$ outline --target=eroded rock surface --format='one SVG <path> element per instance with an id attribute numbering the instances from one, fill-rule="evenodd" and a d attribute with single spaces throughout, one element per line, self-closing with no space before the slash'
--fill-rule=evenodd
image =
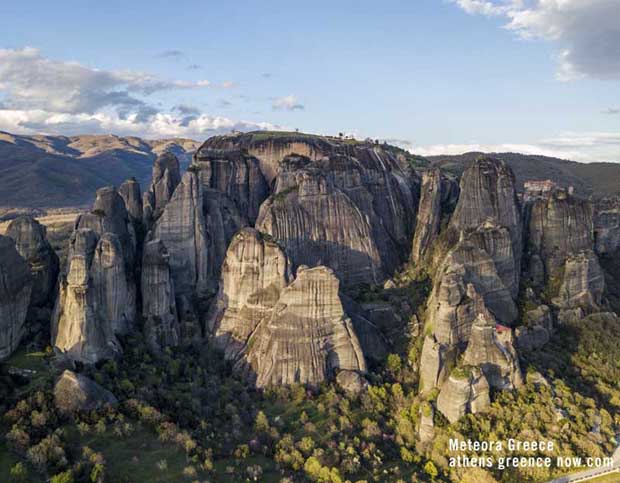
<path id="1" fill-rule="evenodd" d="M 12 238 L 0 235 L 0 360 L 9 357 L 19 344 L 23 334 L 25 322 L 30 302 L 33 283 L 30 267 L 26 261 L 19 253 Z"/>
<path id="2" fill-rule="evenodd" d="M 482 371 L 476 368 L 458 368 L 454 370 L 448 379 L 437 400 L 437 409 L 452 423 L 457 421 L 466 414 L 470 413 L 474 414 L 486 411 L 490 407 L 489 389 L 489 385 Z"/>
<path id="3" fill-rule="evenodd" d="M 150 188 L 145 193 L 143 199 L 143 217 L 145 225 L 148 227 L 160 217 L 166 205 L 171 198 L 176 188 L 179 184 L 181 180 L 180 168 L 178 159 L 173 153 L 166 151 L 157 157 L 154 163 Z"/>
<path id="4" fill-rule="evenodd" d="M 126 208 L 130 218 L 134 225 L 134 226 L 142 222 L 143 218 L 143 205 L 141 189 L 138 181 L 134 178 L 130 178 L 121 184 L 118 191 L 125 203 Z"/>
<path id="5" fill-rule="evenodd" d="M 46 306 L 53 303 L 56 283 L 59 271 L 59 262 L 58 257 L 47 240 L 45 227 L 30 216 L 23 216 L 10 221 L 5 234 L 14 240 L 17 251 L 28 262 L 33 280 L 31 305 L 37 307 Z"/>

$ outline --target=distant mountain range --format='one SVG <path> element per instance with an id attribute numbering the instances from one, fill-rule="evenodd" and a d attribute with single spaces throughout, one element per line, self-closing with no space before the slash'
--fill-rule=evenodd
<path id="1" fill-rule="evenodd" d="M 165 150 L 175 152 L 183 167 L 187 167 L 200 143 L 189 139 L 146 140 L 135 137 L 120 137 L 112 135 L 54 136 L 23 136 L 0 132 L 0 207 L 50 208 L 88 205 L 92 202 L 96 188 L 108 185 L 119 185 L 126 179 L 133 176 L 138 180 L 144 189 L 150 180 L 153 162 L 156 156 Z"/>
<path id="2" fill-rule="evenodd" d="M 544 180 L 549 179 L 563 186 L 573 186 L 577 195 L 585 197 L 601 198 L 620 194 L 620 163 L 584 163 L 537 155 L 527 155 L 516 153 L 484 153 L 503 160 L 509 165 L 515 174 L 517 183 L 517 189 L 522 190 L 524 182 L 528 180 Z M 460 176 L 462 172 L 472 161 L 481 156 L 482 152 L 470 152 L 459 155 L 444 155 L 428 157 L 432 164 Z"/>
<path id="3" fill-rule="evenodd" d="M 87 206 L 92 203 L 96 189 L 108 185 L 118 185 L 128 178 L 133 176 L 139 181 L 144 191 L 150 181 L 152 165 L 156 156 L 166 150 L 172 151 L 180 160 L 182 170 L 188 166 L 194 153 L 202 143 L 194 140 L 178 138 L 155 140 L 147 140 L 136 137 L 121 137 L 113 135 L 51 136 L 36 135 L 32 136 L 14 135 L 0 131 L 0 208 L 47 208 Z M 562 185 L 574 187 L 577 194 L 587 197 L 601 197 L 620 194 L 620 163 L 594 163 L 588 164 L 542 156 L 526 155 L 515 153 L 497 153 L 492 155 L 505 160 L 516 174 L 518 188 L 522 190 L 523 182 L 529 179 L 550 179 Z M 428 157 L 429 162 L 459 176 L 468 164 L 484 153 L 471 152 L 460 155 L 447 155 Z"/>

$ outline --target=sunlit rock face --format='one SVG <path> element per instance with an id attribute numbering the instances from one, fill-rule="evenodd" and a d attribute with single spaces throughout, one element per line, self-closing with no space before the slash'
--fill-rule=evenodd
<path id="1" fill-rule="evenodd" d="M 313 268 L 299 267 L 296 279 L 291 275 L 291 261 L 280 246 L 255 230 L 247 228 L 235 235 L 228 250 L 222 270 L 220 290 L 208 324 L 214 345 L 224 351 L 225 357 L 236 361 L 237 368 L 259 387 L 271 384 L 317 383 L 333 376 L 339 369 L 365 372 L 364 356 L 351 321 L 345 313 L 339 295 L 339 282 L 332 270 L 322 266 Z"/>
<path id="2" fill-rule="evenodd" d="M 595 241 L 594 213 L 592 204 L 588 201 L 573 197 L 563 190 L 558 190 L 546 199 L 538 199 L 525 209 L 528 217 L 528 255 L 529 262 L 526 273 L 532 286 L 547 298 L 560 312 L 560 318 L 580 316 L 601 310 L 605 286 L 604 277 L 596 251 L 604 254 L 615 249 L 612 223 L 606 215 L 598 219 L 597 237 Z M 613 206 L 606 206 L 612 211 Z"/>
<path id="3" fill-rule="evenodd" d="M 105 304 L 114 287 L 107 286 L 107 275 L 111 275 L 110 279 L 117 280 L 113 273 L 123 262 L 115 249 L 120 246 L 118 239 L 105 241 L 100 245 L 98 235 L 93 230 L 81 228 L 75 231 L 72 235 L 66 274 L 60 279 L 59 292 L 52 320 L 52 343 L 57 352 L 70 359 L 86 363 L 95 363 L 100 360 L 113 357 L 120 353 L 120 347 L 114 331 L 112 321 L 107 318 L 107 314 L 113 312 L 117 305 L 109 307 Z M 111 269 L 109 274 L 104 273 L 107 269 Z"/>
<path id="4" fill-rule="evenodd" d="M 514 175 L 505 163 L 491 158 L 480 158 L 466 170 L 461 178 L 459 198 L 448 225 L 436 238 L 432 262 L 433 289 L 427 303 L 426 322 L 429 335 L 425 338 L 420 365 L 421 385 L 423 391 L 441 388 L 437 408 L 453 422 L 465 413 L 483 411 L 488 405 L 488 388 L 507 389 L 521 385 L 521 374 L 510 328 L 500 324 L 510 325 L 516 321 L 519 313 L 515 302 L 519 289 L 523 243 L 523 227 L 520 206 L 516 196 Z M 427 188 L 441 191 L 438 174 L 427 174 Z M 433 194 L 428 192 L 430 211 L 437 210 L 438 200 L 432 200 Z M 434 223 L 431 216 L 430 227 Z"/>
<path id="5" fill-rule="evenodd" d="M 29 265 L 33 280 L 31 306 L 40 307 L 48 305 L 54 300 L 55 288 L 59 270 L 59 259 L 46 238 L 46 228 L 30 216 L 23 216 L 15 219 L 9 223 L 5 235 L 13 239 L 17 250 Z"/>
<path id="6" fill-rule="evenodd" d="M 9 357 L 19 344 L 21 340 L 31 298 L 31 292 L 33 288 L 33 280 L 30 267 L 26 261 L 19 253 L 12 238 L 0 235 L 0 360 Z"/>

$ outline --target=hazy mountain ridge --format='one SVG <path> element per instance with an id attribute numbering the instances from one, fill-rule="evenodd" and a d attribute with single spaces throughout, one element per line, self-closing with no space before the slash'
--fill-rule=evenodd
<path id="1" fill-rule="evenodd" d="M 0 132 L 0 207 L 26 207 L 30 208 L 80 206 L 89 204 L 94 198 L 93 193 L 97 188 L 108 185 L 119 185 L 129 177 L 134 177 L 143 185 L 148 184 L 153 160 L 164 151 L 171 150 L 185 167 L 191 160 L 191 156 L 201 143 L 188 139 L 176 139 L 146 140 L 135 137 L 122 137 L 111 135 L 55 136 L 23 136 Z"/>

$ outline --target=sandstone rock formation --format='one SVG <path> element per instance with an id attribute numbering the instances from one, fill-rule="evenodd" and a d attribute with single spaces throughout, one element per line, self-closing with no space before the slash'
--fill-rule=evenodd
<path id="1" fill-rule="evenodd" d="M 458 185 L 452 181 L 443 176 L 439 169 L 432 169 L 425 172 L 422 177 L 421 193 L 411 256 L 411 260 L 418 265 L 422 265 L 429 254 L 439 234 L 442 220 L 447 215 L 451 213 L 458 198 Z"/>
<path id="2" fill-rule="evenodd" d="M 14 242 L 11 238 L 0 235 L 0 360 L 9 357 L 19 344 L 22 336 L 31 296 L 33 282 L 29 265 L 19 253 Z"/>
<path id="3" fill-rule="evenodd" d="M 58 257 L 47 240 L 45 227 L 30 216 L 21 216 L 10 222 L 6 231 L 5 235 L 13 239 L 18 252 L 29 264 L 33 280 L 31 305 L 35 307 L 46 306 L 53 302 L 55 288 L 59 270 L 59 262 Z"/>
<path id="4" fill-rule="evenodd" d="M 93 230 L 81 228 L 75 231 L 72 235 L 66 275 L 60 278 L 59 291 L 52 320 L 52 344 L 57 351 L 71 359 L 87 363 L 95 363 L 102 359 L 110 358 L 121 352 L 114 332 L 113 321 L 108 319 L 109 314 L 115 317 L 125 308 L 115 298 L 113 286 L 108 286 L 108 282 L 118 281 L 119 265 L 123 266 L 124 260 L 117 255 L 121 243 L 111 233 L 103 239 L 101 243 L 97 234 Z M 107 306 L 111 301 L 112 307 Z"/>
<path id="5" fill-rule="evenodd" d="M 121 184 L 118 191 L 124 202 L 131 221 L 135 226 L 143 221 L 143 204 L 141 190 L 139 183 L 135 178 L 130 178 Z"/>
<path id="6" fill-rule="evenodd" d="M 180 337 L 180 329 L 177 315 L 174 286 L 169 265 L 169 253 L 161 240 L 153 240 L 144 245 L 141 280 L 142 298 L 142 312 L 144 320 L 144 336 L 150 348 L 156 352 L 166 347 L 178 345 Z"/>
<path id="7" fill-rule="evenodd" d="M 351 321 L 345 313 L 339 295 L 339 283 L 333 272 L 325 267 L 300 267 L 294 280 L 291 275 L 291 263 L 281 247 L 255 230 L 247 228 L 240 231 L 231 242 L 222 270 L 220 290 L 209 324 L 215 345 L 224 351 L 226 357 L 237 361 L 237 366 L 259 387 L 271 384 L 318 383 L 334 374 L 337 369 L 365 372 L 364 356 Z"/>
<path id="8" fill-rule="evenodd" d="M 154 163 L 150 188 L 145 193 L 143 199 L 143 217 L 145 225 L 148 227 L 160 217 L 166 205 L 171 198 L 176 188 L 179 184 L 181 180 L 180 168 L 178 159 L 173 153 L 166 151 L 157 157 Z"/>
<path id="9" fill-rule="evenodd" d="M 595 206 L 594 213 L 595 248 L 598 255 L 604 255 L 613 256 L 620 247 L 620 197 L 606 198 L 597 202 Z"/>
<path id="10" fill-rule="evenodd" d="M 520 209 L 516 195 L 514 175 L 503 162 L 488 158 L 481 158 L 465 171 L 461 179 L 459 199 L 448 226 L 437 238 L 433 259 L 435 266 L 433 289 L 427 303 L 426 325 L 430 333 L 425 339 L 420 365 L 420 390 L 427 391 L 434 387 L 440 387 L 439 410 L 452 421 L 469 411 L 475 411 L 488 405 L 488 385 L 500 390 L 521 385 L 521 374 L 516 353 L 513 346 L 511 329 L 500 324 L 510 325 L 519 317 L 515 300 L 518 294 L 521 266 L 523 228 Z M 427 184 L 437 186 L 437 173 L 427 175 Z M 430 199 L 429 210 L 437 209 L 437 201 Z M 466 373 L 468 377 L 453 377 L 461 372 Z M 478 404 L 477 393 L 484 394 Z M 431 228 L 437 223 L 431 220 Z M 478 370 L 483 376 L 475 376 Z"/>
<path id="11" fill-rule="evenodd" d="M 363 391 L 368 387 L 368 383 L 360 373 L 355 371 L 347 370 L 341 370 L 336 377 L 336 382 L 347 394 L 351 395 L 355 395 L 359 394 Z"/>
<path id="12" fill-rule="evenodd" d="M 298 268 L 295 280 L 283 290 L 270 318 L 259 325 L 254 333 L 245 357 L 250 371 L 257 376 L 255 382 L 258 387 L 274 384 L 308 383 L 317 384 L 333 376 L 338 369 L 365 372 L 366 368 L 364 357 L 351 321 L 345 314 L 338 296 L 339 282 L 332 270 L 322 266 L 309 269 L 303 266 Z"/>
<path id="13" fill-rule="evenodd" d="M 260 206 L 269 194 L 269 187 L 260 168 L 258 159 L 245 153 L 239 149 L 223 150 L 212 149 L 206 146 L 197 151 L 192 164 L 192 169 L 198 169 L 202 185 L 206 188 L 215 190 L 226 194 L 235 204 L 240 215 L 244 218 L 246 222 L 252 225 L 256 222 Z"/>
<path id="14" fill-rule="evenodd" d="M 600 309 L 604 290 L 604 276 L 595 251 L 593 212 L 591 203 L 574 197 L 562 190 L 557 190 L 545 199 L 538 199 L 526 207 L 528 222 L 528 259 L 527 274 L 529 281 L 542 297 L 562 311 L 577 313 L 591 313 Z M 604 236 L 601 231 L 600 248 L 604 254 L 606 244 Z"/>
<path id="15" fill-rule="evenodd" d="M 455 369 L 450 376 L 447 381 L 437 400 L 437 409 L 452 423 L 458 421 L 461 417 L 468 413 L 476 414 L 487 410 L 490 405 L 489 390 L 489 386 L 483 372 L 476 368 L 467 367 Z"/>
<path id="16" fill-rule="evenodd" d="M 235 235 L 228 250 L 222 269 L 220 288 L 214 312 L 209 321 L 209 327 L 213 334 L 213 339 L 215 346 L 224 351 L 227 358 L 235 359 L 245 348 L 251 335 L 261 321 L 270 317 L 283 289 L 289 284 L 292 279 L 290 261 L 280 246 L 266 238 L 254 229 L 245 228 Z"/>
<path id="17" fill-rule="evenodd" d="M 56 406 L 61 413 L 69 414 L 73 414 L 77 412 L 86 412 L 102 408 L 106 406 L 116 406 L 118 402 L 117 398 L 109 391 L 90 379 L 82 375 L 69 370 L 65 370 L 56 382 L 54 388 L 54 401 Z"/>

